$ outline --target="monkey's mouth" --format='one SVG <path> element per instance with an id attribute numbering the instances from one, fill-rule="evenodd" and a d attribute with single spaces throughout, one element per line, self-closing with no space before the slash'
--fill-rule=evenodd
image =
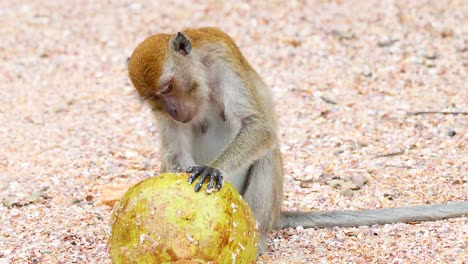
<path id="1" fill-rule="evenodd" d="M 175 112 L 169 112 L 169 115 L 172 119 L 173 120 L 177 122 L 183 123 L 187 123 L 191 121 L 192 119 L 192 115 L 189 113 L 185 115 L 185 116 L 179 113 Z"/>
<path id="2" fill-rule="evenodd" d="M 190 114 L 182 121 L 180 122 L 184 123 L 189 123 L 192 119 L 191 115 Z"/>
<path id="3" fill-rule="evenodd" d="M 181 118 L 175 117 L 171 115 L 171 117 L 174 121 L 182 123 L 189 123 L 192 119 L 190 115 L 189 115 L 186 117 L 185 118 Z"/>

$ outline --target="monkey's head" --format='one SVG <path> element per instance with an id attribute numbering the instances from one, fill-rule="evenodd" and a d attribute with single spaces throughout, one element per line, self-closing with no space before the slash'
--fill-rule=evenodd
<path id="1" fill-rule="evenodd" d="M 133 84 L 141 98 L 148 101 L 154 111 L 167 115 L 177 122 L 188 123 L 195 117 L 200 110 L 201 104 L 206 96 L 200 87 L 200 79 L 196 63 L 191 53 L 192 47 L 191 43 L 187 37 L 180 32 L 175 35 L 164 34 L 160 34 L 147 38 L 137 46 L 132 55 L 127 61 L 129 76 Z"/>

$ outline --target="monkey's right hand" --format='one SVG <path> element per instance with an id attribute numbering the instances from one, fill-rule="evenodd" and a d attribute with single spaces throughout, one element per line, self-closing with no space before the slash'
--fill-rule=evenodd
<path id="1" fill-rule="evenodd" d="M 201 188 L 205 180 L 209 177 L 209 182 L 205 192 L 209 193 L 213 192 L 213 188 L 216 182 L 215 190 L 217 191 L 220 190 L 223 184 L 223 176 L 221 172 L 217 169 L 209 166 L 192 166 L 185 171 L 190 174 L 188 181 L 191 185 L 199 176 L 200 178 L 194 189 L 197 193 Z"/>

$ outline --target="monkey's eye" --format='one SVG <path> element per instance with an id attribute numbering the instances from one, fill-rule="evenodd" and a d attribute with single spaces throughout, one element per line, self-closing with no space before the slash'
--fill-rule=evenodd
<path id="1" fill-rule="evenodd" d="M 155 101 L 159 100 L 159 97 L 156 95 L 147 95 L 143 97 L 143 101 L 150 100 Z"/>
<path id="2" fill-rule="evenodd" d="M 173 87 L 171 83 L 167 85 L 160 91 L 160 94 L 166 94 L 170 92 L 171 92 L 171 91 Z"/>

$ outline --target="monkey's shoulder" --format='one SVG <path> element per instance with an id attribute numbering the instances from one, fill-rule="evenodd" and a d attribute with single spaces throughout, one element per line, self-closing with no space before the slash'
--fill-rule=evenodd
<path id="1" fill-rule="evenodd" d="M 198 49 L 210 54 L 210 58 L 214 58 L 234 64 L 234 67 L 239 71 L 243 72 L 248 71 L 252 71 L 253 69 L 232 38 L 228 34 L 216 27 L 206 27 L 202 28 L 190 28 L 183 31 L 183 33 L 187 35 L 191 42 L 194 49 Z"/>
<path id="2" fill-rule="evenodd" d="M 226 33 L 220 29 L 215 27 L 205 27 L 201 28 L 188 28 L 182 32 L 187 35 L 192 43 L 194 47 L 202 46 L 211 43 L 234 43 L 231 37 Z"/>

